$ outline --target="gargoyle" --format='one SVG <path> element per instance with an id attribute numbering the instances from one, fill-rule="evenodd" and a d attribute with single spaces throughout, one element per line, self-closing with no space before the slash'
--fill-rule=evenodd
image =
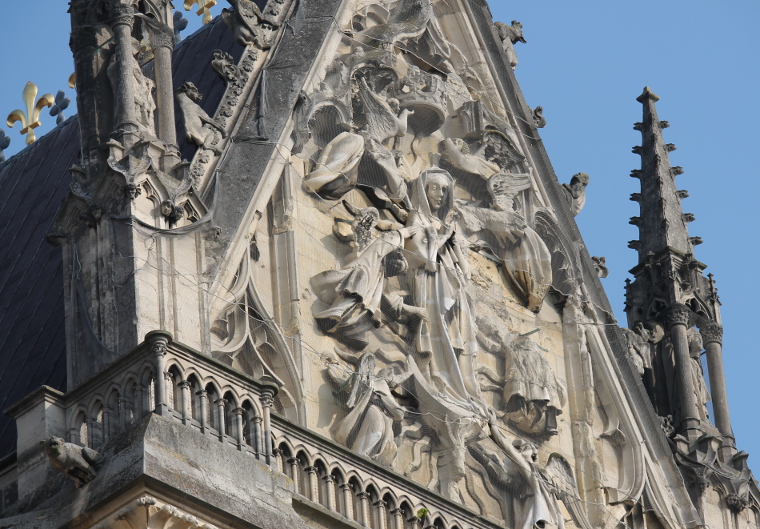
<path id="1" fill-rule="evenodd" d="M 569 184 L 563 184 L 563 187 L 567 193 L 567 198 L 568 198 L 572 214 L 576 217 L 584 207 L 586 200 L 586 188 L 589 182 L 589 175 L 582 172 L 574 175 Z"/>
<path id="2" fill-rule="evenodd" d="M 41 442 L 52 467 L 58 471 L 65 474 L 75 481 L 76 487 L 80 488 L 94 479 L 97 475 L 96 468 L 103 464 L 103 457 L 97 451 L 70 443 L 66 443 L 63 439 L 56 437 L 51 437 Z"/>
<path id="3" fill-rule="evenodd" d="M 273 32 L 279 25 L 263 15 L 258 6 L 252 0 L 227 0 L 234 9 L 222 9 L 222 19 L 232 32 L 237 43 L 242 46 L 254 45 L 263 50 L 271 48 L 271 37 Z"/>
<path id="4" fill-rule="evenodd" d="M 527 43 L 523 36 L 522 25 L 520 22 L 513 20 L 510 27 L 502 22 L 496 22 L 495 26 L 499 36 L 502 41 L 502 46 L 508 62 L 513 70 L 517 67 L 518 61 L 514 48 L 514 44 L 518 42 Z"/>
<path id="5" fill-rule="evenodd" d="M 184 82 L 176 92 L 176 100 L 182 114 L 186 132 L 186 139 L 194 143 L 203 149 L 211 150 L 216 154 L 222 154 L 218 145 L 226 135 L 224 127 L 212 118 L 199 106 L 202 96 L 195 85 L 190 82 Z"/>

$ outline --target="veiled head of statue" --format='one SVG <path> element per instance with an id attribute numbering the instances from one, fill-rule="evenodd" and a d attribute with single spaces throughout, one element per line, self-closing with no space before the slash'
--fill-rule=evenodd
<path id="1" fill-rule="evenodd" d="M 417 180 L 413 196 L 415 204 L 419 208 L 420 212 L 429 215 L 434 215 L 441 219 L 445 219 L 448 213 L 453 208 L 453 193 L 454 181 L 450 174 L 446 171 L 438 167 L 434 166 L 422 172 Z"/>

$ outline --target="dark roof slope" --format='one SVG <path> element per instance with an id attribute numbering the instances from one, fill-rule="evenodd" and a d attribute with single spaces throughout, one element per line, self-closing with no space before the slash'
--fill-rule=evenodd
<path id="1" fill-rule="evenodd" d="M 4 410 L 40 386 L 47 385 L 60 390 L 66 390 L 66 370 L 62 257 L 61 249 L 47 243 L 45 239 L 61 203 L 67 194 L 70 181 L 69 167 L 79 160 L 79 130 L 77 118 L 73 117 L 0 166 L 0 318 L 0 411 Z M 244 49 L 237 45 L 221 20 L 217 19 L 183 41 L 175 50 L 173 69 L 175 88 L 187 81 L 193 82 L 204 96 L 202 106 L 212 116 L 225 90 L 225 84 L 210 67 L 213 51 L 218 48 L 231 54 L 238 61 Z M 15 422 L 0 412 L 0 459 L 14 452 L 16 443 Z M 188 158 L 194 154 L 194 146 L 185 145 L 184 130 L 177 115 L 177 128 L 181 153 Z"/>

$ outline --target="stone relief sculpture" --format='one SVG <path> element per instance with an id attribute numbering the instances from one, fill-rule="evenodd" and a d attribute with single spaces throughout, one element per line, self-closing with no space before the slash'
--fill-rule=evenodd
<path id="1" fill-rule="evenodd" d="M 502 46 L 508 62 L 513 70 L 517 67 L 518 61 L 514 48 L 514 44 L 518 42 L 527 43 L 523 36 L 522 25 L 520 22 L 513 20 L 510 26 L 507 25 L 501 22 L 496 22 L 495 24 L 499 37 L 502 41 Z"/>
<path id="2" fill-rule="evenodd" d="M 278 24 L 263 14 L 255 2 L 248 0 L 227 0 L 234 9 L 222 9 L 222 19 L 232 32 L 237 43 L 242 46 L 256 46 L 264 50 L 270 48 L 272 35 Z"/>
<path id="3" fill-rule="evenodd" d="M 565 189 L 570 206 L 571 211 L 574 216 L 577 216 L 584 207 L 586 200 L 586 188 L 589 182 L 589 176 L 585 173 L 580 172 L 574 175 L 569 184 L 563 184 L 563 188 Z"/>
<path id="4" fill-rule="evenodd" d="M 204 150 L 210 150 L 217 154 L 221 154 L 219 147 L 222 138 L 226 137 L 226 132 L 223 127 L 212 118 L 199 106 L 202 96 L 192 82 L 184 82 L 176 92 L 176 101 L 182 115 L 187 140 L 194 143 Z"/>
<path id="5" fill-rule="evenodd" d="M 377 209 L 372 207 L 358 210 L 346 203 L 347 209 L 355 214 L 353 226 L 354 251 L 348 256 L 346 265 L 340 270 L 331 270 L 320 273 L 311 279 L 311 285 L 318 298 L 328 307 L 315 312 L 314 316 L 321 329 L 347 345 L 360 350 L 368 344 L 362 337 L 369 329 L 382 325 L 381 309 L 384 299 L 384 288 L 387 271 L 384 260 L 391 253 L 403 247 L 404 241 L 420 232 L 418 227 L 412 226 L 374 234 L 380 217 Z M 415 309 L 406 310 L 404 304 L 385 297 L 386 305 L 397 306 L 399 317 L 402 313 L 411 314 Z"/>
<path id="6" fill-rule="evenodd" d="M 315 329 L 347 348 L 338 355 L 356 369 L 348 376 L 332 365 L 328 376 L 343 388 L 337 395 L 345 409 L 329 429 L 336 441 L 412 477 L 428 480 L 452 501 L 466 503 L 471 495 L 467 474 L 472 465 L 467 446 L 488 435 L 483 420 L 494 397 L 509 428 L 542 440 L 558 432 L 557 418 L 564 404 L 565 391 L 537 344 L 524 337 L 501 342 L 491 353 L 500 358 L 498 397 L 480 387 L 478 354 L 482 349 L 475 323 L 470 248 L 478 249 L 477 262 L 497 262 L 522 303 L 533 312 L 539 311 L 552 280 L 551 253 L 534 228 L 531 169 L 513 133 L 496 128 L 505 123 L 477 103 L 452 102 L 447 83 L 438 73 L 424 71 L 386 52 L 351 41 L 351 53 L 336 57 L 312 93 L 302 95 L 297 108 L 294 155 L 304 169 L 303 190 L 314 199 L 308 204 L 322 210 L 340 199 L 353 220 L 334 218 L 332 237 L 353 247 L 337 268 L 322 271 L 309 278 Z M 392 46 L 419 46 L 436 32 L 423 19 L 430 0 L 402 0 L 369 23 L 369 16 L 351 22 L 360 42 L 372 40 Z M 454 136 L 445 135 L 449 108 L 460 108 Z M 397 451 L 411 456 L 414 463 L 394 461 Z M 509 480 L 523 474 L 511 463 Z M 556 506 L 556 497 L 549 492 L 545 503 Z M 505 460 L 504 450 L 494 447 L 497 459 Z M 406 415 L 399 401 L 415 412 Z"/>
<path id="7" fill-rule="evenodd" d="M 103 457 L 95 450 L 69 443 L 58 437 L 51 437 L 42 442 L 44 450 L 52 467 L 58 471 L 73 479 L 78 489 L 93 480 L 97 475 L 96 468 L 103 464 Z"/>
<path id="8" fill-rule="evenodd" d="M 504 433 L 493 408 L 488 408 L 488 417 L 487 438 L 475 443 L 471 452 L 476 459 L 484 465 L 505 490 L 510 491 L 506 497 L 511 499 L 511 505 L 502 509 L 506 512 L 512 514 L 512 527 L 523 529 L 550 527 L 565 528 L 565 521 L 559 503 L 563 503 L 576 526 L 586 529 L 590 529 L 591 525 L 581 505 L 580 496 L 571 467 L 560 455 L 553 454 L 545 466 L 538 465 L 536 446 L 526 440 L 518 438 L 510 441 Z"/>
<path id="9" fill-rule="evenodd" d="M 621 328 L 626 338 L 629 355 L 639 374 L 644 375 L 646 370 L 651 370 L 652 366 L 652 346 L 653 334 L 640 322 L 635 325 L 633 330 L 625 328 Z"/>
<path id="10" fill-rule="evenodd" d="M 505 380 L 503 397 L 505 405 L 506 417 L 521 430 L 529 434 L 554 435 L 558 434 L 557 415 L 561 414 L 565 399 L 566 390 L 563 382 L 556 377 L 551 367 L 541 351 L 540 346 L 525 336 L 519 336 L 508 345 L 506 353 Z"/>
<path id="11" fill-rule="evenodd" d="M 383 465 L 391 466 L 398 452 L 394 439 L 393 423 L 403 419 L 405 411 L 396 401 L 391 392 L 388 381 L 383 377 L 389 373 L 386 369 L 376 374 L 376 361 L 373 353 L 364 353 L 358 360 L 351 355 L 336 350 L 342 359 L 355 365 L 355 371 L 348 376 L 334 364 L 328 367 L 328 374 L 340 389 L 336 394 L 341 398 L 345 398 L 345 406 L 350 412 L 333 426 L 332 432 L 336 441 L 362 455 L 369 457 Z"/>
<path id="12" fill-rule="evenodd" d="M 477 343 L 470 307 L 464 288 L 469 276 L 465 242 L 458 236 L 456 227 L 453 194 L 454 183 L 450 173 L 436 167 L 431 167 L 422 173 L 414 183 L 411 200 L 412 208 L 406 225 L 420 227 L 419 231 L 405 243 L 410 263 L 409 276 L 415 305 L 425 308 L 429 318 L 422 322 L 413 340 L 420 369 L 442 394 L 464 403 L 480 393 L 475 377 L 474 365 Z"/>
<path id="13" fill-rule="evenodd" d="M 144 76 L 138 62 L 134 57 L 140 52 L 141 46 L 137 39 L 131 38 L 132 48 L 132 64 L 128 66 L 134 80 L 134 102 L 140 129 L 149 134 L 155 135 L 154 113 L 156 106 L 153 94 L 155 83 L 150 79 Z M 114 52 L 106 71 L 114 93 L 115 109 L 115 124 L 120 124 L 123 118 L 124 112 L 121 107 L 123 103 L 119 91 L 118 57 Z"/>

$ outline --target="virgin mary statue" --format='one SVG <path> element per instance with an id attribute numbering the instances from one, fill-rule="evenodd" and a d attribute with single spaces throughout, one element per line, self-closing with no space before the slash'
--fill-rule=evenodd
<path id="1" fill-rule="evenodd" d="M 412 211 L 407 220 L 407 226 L 415 226 L 421 229 L 406 242 L 407 258 L 410 263 L 408 278 L 415 306 L 425 308 L 429 317 L 420 323 L 414 338 L 417 363 L 423 375 L 445 400 L 452 400 L 469 406 L 473 397 L 479 400 L 480 392 L 475 377 L 474 361 L 477 350 L 476 335 L 465 287 L 469 271 L 465 250 L 461 246 L 456 230 L 453 195 L 454 181 L 448 172 L 436 166 L 423 171 L 413 184 L 412 195 Z"/>

